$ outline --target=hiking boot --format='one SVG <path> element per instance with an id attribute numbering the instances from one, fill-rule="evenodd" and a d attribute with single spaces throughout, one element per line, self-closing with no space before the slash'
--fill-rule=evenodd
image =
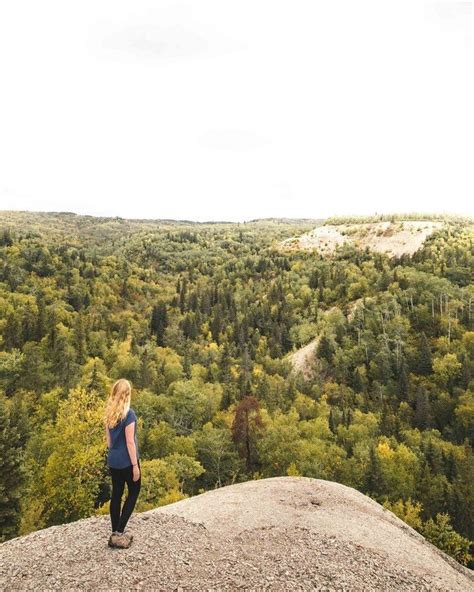
<path id="1" fill-rule="evenodd" d="M 111 533 L 109 540 L 109 546 L 117 548 L 128 548 L 133 540 L 133 536 L 130 536 L 124 533 L 122 534 Z"/>

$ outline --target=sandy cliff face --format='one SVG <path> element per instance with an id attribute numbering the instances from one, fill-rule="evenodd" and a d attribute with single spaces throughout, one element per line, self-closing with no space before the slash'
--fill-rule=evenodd
<path id="1" fill-rule="evenodd" d="M 442 227 L 444 223 L 437 221 L 411 221 L 365 223 L 355 224 L 326 225 L 320 226 L 311 231 L 300 236 L 287 239 L 280 244 L 283 249 L 298 250 L 315 250 L 323 254 L 332 254 L 338 246 L 349 243 L 363 250 L 367 247 L 372 251 L 386 253 L 391 256 L 411 255 L 421 248 L 426 239 L 434 232 Z"/>
<path id="2" fill-rule="evenodd" d="M 110 525 L 107 516 L 88 518 L 77 522 L 50 528 L 8 541 L 0 546 L 0 588 L 4 590 L 21 589 L 39 590 L 53 589 L 234 590 L 343 590 L 360 591 L 393 590 L 474 591 L 474 580 L 471 573 L 425 541 L 421 536 L 379 505 L 353 489 L 331 482 L 301 477 L 279 477 L 237 484 L 209 492 L 154 510 L 132 516 L 127 530 L 135 536 L 130 549 L 112 549 L 107 546 Z"/>

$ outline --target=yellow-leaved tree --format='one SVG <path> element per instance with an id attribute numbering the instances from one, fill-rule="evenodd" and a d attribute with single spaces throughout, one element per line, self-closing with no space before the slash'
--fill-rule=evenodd
<path id="1" fill-rule="evenodd" d="M 103 420 L 103 409 L 104 401 L 97 391 L 76 387 L 70 391 L 68 397 L 60 403 L 54 428 L 50 432 L 50 454 L 45 465 L 43 475 L 47 506 L 44 511 L 49 524 L 59 523 L 75 520 L 89 516 L 94 513 L 94 505 L 99 489 L 104 464 L 105 442 Z"/>

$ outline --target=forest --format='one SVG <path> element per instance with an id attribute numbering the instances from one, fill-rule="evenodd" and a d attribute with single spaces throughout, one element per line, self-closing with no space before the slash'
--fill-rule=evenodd
<path id="1" fill-rule="evenodd" d="M 372 497 L 461 563 L 473 568 L 474 512 L 474 273 L 473 220 L 457 217 L 433 217 L 445 222 L 415 255 L 394 258 L 344 245 L 328 258 L 315 252 L 283 251 L 278 242 L 308 231 L 325 221 L 268 219 L 242 223 L 199 223 L 165 220 L 134 220 L 80 216 L 69 212 L 41 213 L 0 211 L 0 542 L 49 526 L 109 512 L 110 484 L 103 419 L 105 403 L 112 383 L 121 376 L 132 382 L 132 406 L 138 417 L 138 437 L 143 483 L 135 511 L 143 511 L 231 483 L 282 475 L 299 475 L 341 482 Z M 317 337 L 318 343 L 307 375 L 293 371 L 290 354 Z"/>

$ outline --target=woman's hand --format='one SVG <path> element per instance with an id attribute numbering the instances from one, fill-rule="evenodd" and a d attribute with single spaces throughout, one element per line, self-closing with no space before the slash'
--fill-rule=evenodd
<path id="1" fill-rule="evenodd" d="M 133 480 L 134 482 L 139 480 L 140 476 L 140 469 L 138 465 L 134 465 L 136 466 L 133 466 Z"/>

